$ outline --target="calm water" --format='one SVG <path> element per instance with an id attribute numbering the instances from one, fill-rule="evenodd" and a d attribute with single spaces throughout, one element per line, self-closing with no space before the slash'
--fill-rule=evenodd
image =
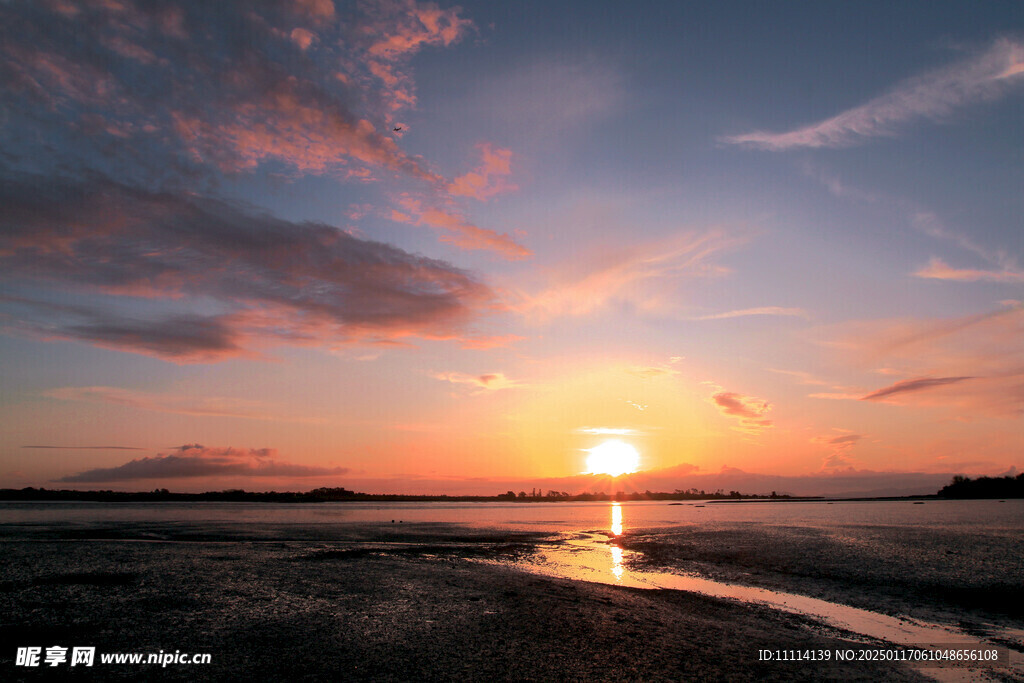
<path id="1" fill-rule="evenodd" d="M 322 526 L 401 522 L 454 524 L 474 528 L 496 528 L 513 530 L 562 532 L 611 529 L 613 524 L 621 525 L 623 531 L 683 525 L 747 522 L 769 525 L 832 527 L 873 525 L 960 530 L 966 533 L 1014 534 L 1024 532 L 1024 500 L 1005 501 L 929 501 L 919 505 L 909 501 L 887 502 L 817 502 L 685 503 L 677 506 L 662 502 L 626 502 L 615 506 L 606 502 L 552 503 L 345 503 L 289 504 L 216 502 L 185 503 L 177 502 L 160 503 L 0 502 L 0 523 L 7 537 L 17 534 L 17 527 L 88 526 L 93 524 L 142 523 L 230 526 Z"/>

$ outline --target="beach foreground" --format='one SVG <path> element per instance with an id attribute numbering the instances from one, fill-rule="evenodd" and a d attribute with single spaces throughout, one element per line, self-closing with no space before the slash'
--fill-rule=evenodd
<path id="1" fill-rule="evenodd" d="M 98 652 L 163 652 L 211 653 L 211 664 L 70 666 L 61 664 L 60 675 L 108 679 L 205 680 L 421 680 L 483 679 L 530 680 L 921 680 L 921 670 L 878 663 L 813 664 L 806 662 L 758 662 L 759 649 L 818 649 L 850 646 L 850 635 L 827 631 L 805 619 L 764 608 L 670 590 L 641 590 L 540 576 L 479 559 L 511 559 L 532 549 L 528 538 L 467 537 L 452 545 L 452 535 L 438 536 L 407 529 L 400 543 L 370 548 L 349 542 L 269 541 L 4 540 L 0 545 L 5 561 L 0 572 L 4 679 L 39 680 L 51 670 L 13 666 L 17 646 L 95 646 Z"/>

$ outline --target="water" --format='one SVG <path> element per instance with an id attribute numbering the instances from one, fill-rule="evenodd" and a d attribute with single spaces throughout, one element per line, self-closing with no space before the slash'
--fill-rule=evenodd
<path id="1" fill-rule="evenodd" d="M 292 504 L 217 502 L 156 502 L 134 503 L 67 502 L 0 502 L 0 528 L 9 537 L 19 527 L 55 527 L 113 523 L 165 523 L 200 525 L 333 525 L 402 522 L 454 524 L 467 527 L 559 532 L 610 529 L 612 504 L 605 502 L 521 503 L 340 503 Z M 702 501 L 671 505 L 661 501 L 620 503 L 623 530 L 721 523 L 744 522 L 760 524 L 834 528 L 878 525 L 913 528 L 958 529 L 968 533 L 1024 533 L 1024 500 L 1005 501 L 930 501 L 918 506 L 909 501 L 787 502 L 714 503 Z"/>

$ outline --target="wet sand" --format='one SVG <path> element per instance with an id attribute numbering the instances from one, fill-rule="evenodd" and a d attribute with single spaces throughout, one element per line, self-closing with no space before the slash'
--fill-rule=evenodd
<path id="1" fill-rule="evenodd" d="M 758 662 L 758 649 L 818 649 L 850 646 L 851 635 L 827 631 L 806 619 L 765 608 L 670 590 L 641 590 L 532 575 L 516 568 L 514 561 L 532 552 L 535 535 L 459 531 L 434 525 L 401 528 L 356 530 L 344 542 L 307 539 L 264 541 L 242 538 L 180 538 L 164 530 L 114 530 L 105 538 L 66 540 L 41 538 L 0 540 L 0 642 L 0 668 L 6 680 L 41 680 L 49 671 L 13 667 L 16 646 L 95 646 L 98 652 L 208 652 L 214 656 L 211 665 L 112 665 L 60 670 L 74 678 L 186 680 L 922 680 L 921 670 L 874 663 L 823 664 Z"/>
<path id="2" fill-rule="evenodd" d="M 895 616 L 905 616 L 955 625 L 964 630 L 984 634 L 991 624 L 1016 631 L 1024 628 L 1024 538 L 1014 531 L 967 534 L 959 530 L 919 529 L 891 526 L 849 525 L 827 528 L 739 523 L 708 524 L 629 532 L 615 543 L 634 552 L 628 555 L 628 565 L 637 570 L 664 570 L 696 574 L 719 581 L 797 593 Z"/>

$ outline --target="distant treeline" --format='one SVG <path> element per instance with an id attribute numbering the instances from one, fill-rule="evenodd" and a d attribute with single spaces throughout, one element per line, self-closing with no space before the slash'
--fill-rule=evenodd
<path id="1" fill-rule="evenodd" d="M 961 499 L 1024 498 L 1024 472 L 1016 476 L 992 477 L 982 477 L 974 479 L 963 476 L 954 476 L 951 483 L 941 489 L 938 493 L 938 497 Z"/>
<path id="2" fill-rule="evenodd" d="M 744 494 L 738 491 L 680 489 L 670 492 L 571 493 L 553 490 L 509 491 L 493 496 L 473 496 L 378 494 L 352 491 L 341 487 L 315 489 L 305 492 L 254 492 L 237 489 L 199 493 L 176 493 L 163 489 L 141 492 L 57 490 L 29 487 L 21 489 L 0 489 L 0 500 L 14 501 L 25 500 L 124 502 L 195 502 L 204 501 L 302 503 L 338 501 L 395 502 L 512 502 L 517 503 L 575 501 L 626 501 L 735 500 L 799 500 L 813 498 L 773 493 L 769 495 Z M 970 478 L 958 475 L 936 495 L 943 498 L 1024 498 L 1024 473 L 1016 476 Z"/>
<path id="3" fill-rule="evenodd" d="M 320 488 L 305 492 L 253 492 L 237 489 L 199 493 L 176 493 L 163 489 L 141 492 L 57 490 L 28 487 L 21 489 L 0 489 L 0 500 L 14 501 L 29 500 L 117 502 L 198 502 L 202 501 L 302 503 L 336 501 L 405 502 L 517 502 L 600 501 L 684 500 L 704 500 L 793 499 L 798 497 L 773 492 L 769 496 L 745 494 L 735 491 L 677 490 L 673 492 L 631 492 L 571 494 L 552 490 L 545 492 L 535 489 L 530 492 L 522 491 L 518 493 L 511 491 L 493 496 L 459 496 L 437 495 L 381 494 L 357 492 L 342 488 Z"/>

